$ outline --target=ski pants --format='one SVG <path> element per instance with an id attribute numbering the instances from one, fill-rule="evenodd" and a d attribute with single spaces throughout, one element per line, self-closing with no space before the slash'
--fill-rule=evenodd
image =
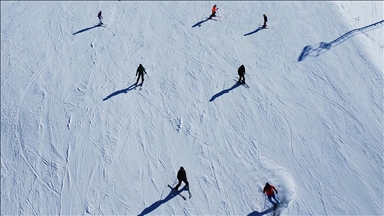
<path id="1" fill-rule="evenodd" d="M 178 183 L 175 187 L 175 188 L 177 191 L 180 186 L 183 181 L 186 185 L 187 186 L 189 186 L 189 181 L 188 183 L 187 179 L 181 179 L 183 180 L 178 179 L 179 182 Z"/>
<path id="2" fill-rule="evenodd" d="M 268 200 L 274 205 L 278 203 L 280 203 L 280 202 L 276 197 L 274 193 L 272 196 L 268 196 Z M 272 199 L 273 198 L 277 203 L 273 202 Z"/>
<path id="3" fill-rule="evenodd" d="M 215 17 L 216 15 L 216 11 L 212 12 L 212 13 L 209 18 Z"/>
<path id="4" fill-rule="evenodd" d="M 237 82 L 244 82 L 245 84 L 245 80 L 244 73 L 238 73 L 239 77 L 239 81 Z"/>
<path id="5" fill-rule="evenodd" d="M 137 85 L 141 77 L 141 83 L 145 82 L 144 81 L 144 74 L 139 73 L 137 79 L 136 83 Z"/>

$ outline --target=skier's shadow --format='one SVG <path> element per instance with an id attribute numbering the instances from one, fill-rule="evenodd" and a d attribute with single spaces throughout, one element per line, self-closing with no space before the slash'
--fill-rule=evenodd
<path id="1" fill-rule="evenodd" d="M 262 26 L 253 31 L 246 34 L 243 35 L 246 36 L 256 33 L 261 30 L 264 29 Z"/>
<path id="2" fill-rule="evenodd" d="M 115 92 L 114 92 L 106 97 L 106 98 L 103 99 L 103 101 L 105 101 L 109 99 L 110 99 L 110 98 L 122 93 L 127 93 L 129 91 L 133 90 L 136 86 L 136 84 L 132 84 L 132 85 L 125 89 L 119 90 Z"/>
<path id="3" fill-rule="evenodd" d="M 210 102 L 214 101 L 216 98 L 221 96 L 226 93 L 228 93 L 232 90 L 240 86 L 241 84 L 237 82 L 236 82 L 231 88 L 225 89 L 218 93 L 212 96 L 212 99 L 211 97 Z"/>
<path id="4" fill-rule="evenodd" d="M 101 25 L 96 25 L 91 27 L 85 28 L 74 33 L 73 34 L 73 35 L 77 35 L 76 34 L 84 32 L 92 29 L 97 27 L 101 27 Z"/>
<path id="5" fill-rule="evenodd" d="M 274 207 L 269 207 L 271 208 L 264 210 L 266 211 L 261 212 L 255 211 L 247 215 L 248 216 L 261 216 L 269 213 L 274 211 Z"/>
<path id="6" fill-rule="evenodd" d="M 160 200 L 157 201 L 143 210 L 138 216 L 143 216 L 148 214 L 156 209 L 176 196 L 178 196 L 179 195 L 172 190 L 171 190 L 169 194 L 164 199 Z M 184 186 L 180 191 L 180 192 L 187 189 Z"/>
<path id="7" fill-rule="evenodd" d="M 201 21 L 200 21 L 192 26 L 192 28 L 196 27 L 198 27 L 196 26 L 201 27 L 202 23 L 203 23 L 209 20 L 209 18 L 206 19 Z"/>

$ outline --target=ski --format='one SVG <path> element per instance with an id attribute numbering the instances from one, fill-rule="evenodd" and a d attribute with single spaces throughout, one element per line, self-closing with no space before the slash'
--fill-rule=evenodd
<path id="1" fill-rule="evenodd" d="M 239 80 L 234 79 L 234 81 L 235 81 L 241 85 L 242 85 L 247 88 L 249 88 L 249 87 L 244 81 L 243 83 L 239 82 L 237 81 Z"/>
<path id="2" fill-rule="evenodd" d="M 135 89 L 136 91 L 136 87 L 140 86 L 138 87 L 140 87 L 139 90 L 143 89 L 142 88 L 143 83 L 139 84 L 135 84 L 134 90 Z"/>
<path id="3" fill-rule="evenodd" d="M 212 19 L 214 18 L 218 16 L 215 16 L 215 17 L 209 18 L 210 17 L 205 17 L 207 21 L 208 20 L 219 21 L 216 19 Z"/>
<path id="4" fill-rule="evenodd" d="M 177 194 L 181 196 L 185 201 L 186 199 L 186 197 L 184 195 L 180 194 L 180 191 L 177 191 L 172 187 L 168 184 L 168 187 L 172 189 L 172 191 L 173 191 Z"/>
<path id="5" fill-rule="evenodd" d="M 283 209 L 287 207 L 287 205 L 281 202 L 280 204 L 276 204 L 274 207 L 274 209 L 273 216 L 279 216 L 281 213 Z"/>

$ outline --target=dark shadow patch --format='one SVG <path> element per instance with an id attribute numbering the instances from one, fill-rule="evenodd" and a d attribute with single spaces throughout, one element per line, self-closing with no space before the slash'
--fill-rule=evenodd
<path id="1" fill-rule="evenodd" d="M 110 98 L 123 93 L 127 93 L 129 91 L 133 90 L 136 86 L 136 84 L 132 84 L 132 85 L 125 89 L 119 90 L 115 92 L 114 92 L 102 100 L 104 101 L 109 100 L 107 99 L 111 99 Z"/>
<path id="2" fill-rule="evenodd" d="M 231 87 L 232 88 L 222 90 L 222 91 L 212 96 L 212 99 L 211 97 L 210 102 L 214 101 L 216 98 L 222 96 L 224 94 L 228 93 L 232 90 L 240 86 L 241 84 L 237 82 Z"/>
<path id="3" fill-rule="evenodd" d="M 205 22 L 209 20 L 209 18 L 206 19 L 201 21 L 200 21 L 192 26 L 192 28 L 196 27 L 198 27 L 196 26 L 201 27 L 201 25 Z"/>
<path id="4" fill-rule="evenodd" d="M 248 33 L 244 34 L 244 36 L 248 36 L 249 35 L 254 34 L 263 29 L 267 29 L 265 28 L 261 26 L 262 27 L 260 27 L 253 31 Z"/>
<path id="5" fill-rule="evenodd" d="M 157 201 L 143 210 L 138 216 L 142 216 L 146 215 L 150 213 L 159 207 L 163 204 L 167 202 L 176 196 L 178 196 L 178 192 L 177 194 L 172 188 L 170 192 L 164 199 L 160 200 Z M 186 190 L 185 185 L 180 191 L 180 192 Z"/>
<path id="6" fill-rule="evenodd" d="M 251 214 L 246 215 L 249 216 L 260 216 L 270 213 L 274 211 L 274 207 L 270 207 L 270 208 L 262 212 L 255 211 L 250 213 Z"/>
<path id="7" fill-rule="evenodd" d="M 73 34 L 73 35 L 77 35 L 76 34 L 84 32 L 92 29 L 98 27 L 102 27 L 102 25 L 96 25 L 91 27 L 85 28 L 74 33 Z"/>

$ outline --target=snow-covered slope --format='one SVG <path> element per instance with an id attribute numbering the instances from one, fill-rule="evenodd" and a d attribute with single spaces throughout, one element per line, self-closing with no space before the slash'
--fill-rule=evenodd
<path id="1" fill-rule="evenodd" d="M 362 4 L 334 2 L 134 2 L 129 1 L 87 2 L 22 2 L 1 2 L 1 214 L 8 215 L 70 215 L 93 214 L 120 215 L 253 215 L 273 214 L 261 190 L 267 181 L 279 189 L 278 197 L 289 205 L 282 214 L 297 215 L 383 215 L 383 193 L 383 2 Z M 181 165 L 186 169 L 193 198 L 185 200 L 171 194 L 167 184 L 176 184 L 176 173 Z M 141 62 L 148 72 L 142 89 L 134 87 L 136 68 Z M 247 88 L 236 84 L 237 68 L 245 64 Z M 219 7 L 217 20 L 206 20 L 214 3 Z M 105 27 L 96 27 L 98 10 L 103 12 Z M 259 30 L 264 12 L 268 17 L 268 29 Z M 355 22 L 350 17 L 358 17 L 362 22 Z"/>

